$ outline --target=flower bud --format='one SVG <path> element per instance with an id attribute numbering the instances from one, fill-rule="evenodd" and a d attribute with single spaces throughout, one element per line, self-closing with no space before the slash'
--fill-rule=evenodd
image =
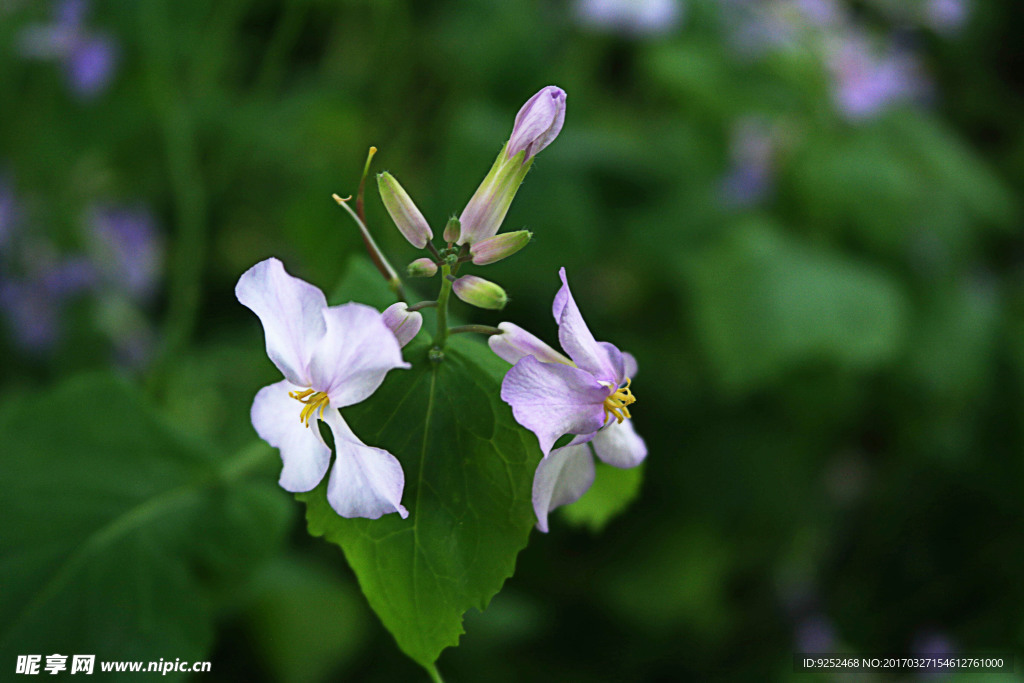
<path id="1" fill-rule="evenodd" d="M 521 151 L 525 151 L 524 163 L 529 160 L 547 146 L 556 138 L 563 126 L 566 107 L 566 92 L 555 86 L 548 86 L 542 89 L 527 101 L 517 114 L 512 134 L 509 140 L 506 153 L 509 159 L 513 158 Z"/>
<path id="2" fill-rule="evenodd" d="M 403 347 L 411 341 L 419 331 L 423 323 L 422 315 L 416 311 L 409 313 L 407 303 L 399 302 L 388 307 L 382 314 L 382 321 L 395 335 L 399 343 Z"/>
<path id="3" fill-rule="evenodd" d="M 438 267 L 436 263 L 430 257 L 424 257 L 415 260 L 408 264 L 407 268 L 407 272 L 410 277 L 431 277 L 436 274 Z"/>
<path id="4" fill-rule="evenodd" d="M 378 173 L 378 187 L 384 205 L 395 224 L 410 243 L 417 248 L 424 248 L 426 244 L 432 237 L 432 232 L 427 222 L 410 197 L 393 176 L 389 172 Z"/>
<path id="5" fill-rule="evenodd" d="M 502 333 L 488 336 L 488 344 L 494 353 L 509 363 L 513 365 L 525 356 L 532 356 L 543 363 L 557 363 L 572 365 L 572 361 L 529 332 L 512 323 L 502 322 L 498 326 Z"/>
<path id="6" fill-rule="evenodd" d="M 467 275 L 457 279 L 453 284 L 453 290 L 457 297 L 468 304 L 481 308 L 495 310 L 503 309 L 507 302 L 507 296 L 504 290 L 496 284 L 473 275 Z"/>
<path id="7" fill-rule="evenodd" d="M 542 149 L 551 143 L 558 134 L 564 121 L 566 95 L 560 88 L 549 86 L 540 91 L 525 104 L 517 116 L 512 136 L 501 151 L 489 172 L 460 215 L 461 233 L 457 240 L 459 244 L 472 244 L 496 235 L 515 195 L 532 165 L 534 156 Z"/>
<path id="8" fill-rule="evenodd" d="M 471 245 L 470 253 L 472 257 L 472 262 L 477 265 L 485 265 L 499 261 L 519 251 L 528 244 L 532 237 L 532 233 L 526 229 L 513 232 L 500 234 Z"/>
<path id="9" fill-rule="evenodd" d="M 443 239 L 449 244 L 455 243 L 460 239 L 461 233 L 461 224 L 458 218 L 453 216 L 448 221 L 444 230 Z"/>

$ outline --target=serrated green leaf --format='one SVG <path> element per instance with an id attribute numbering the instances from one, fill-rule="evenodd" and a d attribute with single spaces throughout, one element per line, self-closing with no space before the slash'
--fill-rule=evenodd
<path id="1" fill-rule="evenodd" d="M 253 471 L 275 466 L 271 448 L 261 445 L 230 457 L 186 440 L 162 420 L 129 385 L 109 376 L 91 374 L 39 395 L 20 397 L 0 411 L 0 469 L 5 485 L 0 493 L 4 524 L 0 541 L 0 662 L 13 662 L 15 654 L 95 654 L 98 660 L 204 659 L 211 644 L 217 593 L 280 545 L 290 512 L 270 478 L 249 479 Z"/>
<path id="2" fill-rule="evenodd" d="M 624 469 L 613 467 L 598 461 L 593 485 L 578 501 L 562 508 L 561 514 L 571 525 L 588 528 L 595 533 L 600 532 L 610 521 L 626 509 L 639 495 L 643 479 L 643 466 Z"/>
<path id="3" fill-rule="evenodd" d="M 296 496 L 306 502 L 309 531 L 341 546 L 370 603 L 405 653 L 429 670 L 443 649 L 457 644 L 462 632 L 462 614 L 471 607 L 483 610 L 513 571 L 517 553 L 524 547 L 535 521 L 531 503 L 532 478 L 541 454 L 533 437 L 514 422 L 510 409 L 499 397 L 500 381 L 508 367 L 478 340 L 459 337 L 450 339 L 443 362 L 433 364 L 428 358 L 429 344 L 422 341 L 405 348 L 405 358 L 414 365 L 411 370 L 392 372 L 372 398 L 342 412 L 358 436 L 371 445 L 389 450 L 401 461 L 407 479 L 403 500 L 411 515 L 405 521 L 392 514 L 377 520 L 340 518 L 325 499 L 326 482 L 312 492 Z"/>

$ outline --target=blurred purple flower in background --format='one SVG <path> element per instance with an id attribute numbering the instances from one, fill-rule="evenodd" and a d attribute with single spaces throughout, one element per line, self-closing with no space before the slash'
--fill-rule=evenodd
<path id="1" fill-rule="evenodd" d="M 836 642 L 834 627 L 828 618 L 820 614 L 813 614 L 799 621 L 794 636 L 796 651 L 800 653 L 828 653 L 832 651 Z"/>
<path id="2" fill-rule="evenodd" d="M 13 232 L 15 224 L 18 219 L 18 208 L 12 184 L 6 176 L 0 174 L 0 248 L 4 247 Z"/>
<path id="3" fill-rule="evenodd" d="M 937 32 L 948 35 L 958 32 L 966 24 L 969 14 L 969 8 L 966 0 L 926 0 L 923 10 L 924 14 L 923 19 L 925 24 Z"/>
<path id="4" fill-rule="evenodd" d="M 54 6 L 54 23 L 30 25 L 20 33 L 19 48 L 22 56 L 35 59 L 54 60 L 62 62 L 70 88 L 75 95 L 86 100 L 96 97 L 109 86 L 117 66 L 117 46 L 113 39 L 104 34 L 93 31 L 84 26 L 84 18 L 89 8 L 86 0 L 62 0 Z"/>
<path id="5" fill-rule="evenodd" d="M 109 284 L 139 301 L 143 301 L 152 295 L 161 276 L 163 255 L 162 245 L 152 214 L 143 207 L 96 206 L 90 212 L 87 223 L 91 249 L 96 266 Z"/>
<path id="6" fill-rule="evenodd" d="M 684 15 L 684 9 L 681 0 L 576 0 L 576 15 L 579 22 L 586 27 L 633 36 L 659 35 L 670 32 L 680 24 Z"/>
<path id="7" fill-rule="evenodd" d="M 869 119 L 881 113 L 894 104 L 921 96 L 928 90 L 916 57 L 907 51 L 891 47 L 880 53 L 863 35 L 852 33 L 833 40 L 828 52 L 828 65 L 832 78 L 833 97 L 838 109 L 849 121 L 860 121 Z"/>
<path id="8" fill-rule="evenodd" d="M 724 201 L 732 206 L 748 206 L 762 200 L 772 190 L 776 149 L 775 132 L 769 123 L 757 117 L 745 117 L 736 122 L 733 126 L 730 145 L 731 169 L 723 180 L 721 189 Z"/>

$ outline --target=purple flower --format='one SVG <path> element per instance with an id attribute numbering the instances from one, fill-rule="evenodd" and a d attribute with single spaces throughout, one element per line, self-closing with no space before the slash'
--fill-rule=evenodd
<path id="1" fill-rule="evenodd" d="M 327 501 L 340 516 L 374 518 L 397 511 L 403 519 L 409 514 L 400 503 L 404 487 L 404 473 L 398 460 L 387 451 L 365 445 L 351 430 L 337 409 L 363 402 L 381 385 L 388 370 L 411 367 L 403 361 L 399 342 L 376 310 L 355 302 L 329 308 L 320 289 L 288 274 L 279 260 L 272 258 L 256 264 L 242 275 L 235 289 L 238 301 L 258 315 L 265 331 L 267 354 L 286 379 L 258 391 L 250 413 L 253 426 L 262 439 L 279 449 L 284 467 L 278 483 L 288 492 L 310 491 L 320 483 L 329 468 L 332 453 L 319 434 L 317 418 L 325 422 L 334 434 L 336 458 L 327 489 Z"/>
<path id="2" fill-rule="evenodd" d="M 804 619 L 798 624 L 795 634 L 796 648 L 799 653 L 828 653 L 834 649 L 836 641 L 833 625 L 827 617 L 816 613 Z"/>
<path id="3" fill-rule="evenodd" d="M 23 56 L 36 59 L 58 60 L 63 63 L 71 91 L 82 99 L 92 99 L 104 91 L 110 83 L 117 65 L 117 48 L 115 42 L 107 36 L 91 32 L 83 25 L 89 4 L 83 0 L 64 0 L 55 6 L 53 23 L 31 25 L 24 29 L 19 38 L 19 50 Z"/>
<path id="4" fill-rule="evenodd" d="M 632 428 L 628 406 L 635 402 L 629 387 L 638 366 L 633 356 L 606 342 L 597 342 L 584 321 L 572 296 L 563 267 L 559 272 L 563 285 L 554 300 L 553 313 L 559 327 L 559 340 L 568 357 L 558 352 L 530 333 L 510 323 L 501 323 L 502 333 L 489 337 L 490 348 L 498 355 L 513 365 L 502 382 L 501 398 L 512 407 L 514 418 L 537 436 L 544 458 L 538 467 L 533 484 L 533 503 L 540 530 L 547 532 L 547 516 L 554 508 L 577 500 L 592 484 L 595 472 L 592 451 L 607 464 L 622 468 L 635 467 L 647 456 L 646 444 Z M 567 433 L 576 437 L 565 447 L 552 450 L 555 441 Z"/>
<path id="5" fill-rule="evenodd" d="M 772 129 L 763 122 L 753 119 L 743 119 L 734 126 L 731 146 L 732 168 L 723 181 L 722 191 L 727 204 L 742 206 L 751 205 L 762 199 L 771 189 L 773 180 L 775 147 Z"/>
<path id="6" fill-rule="evenodd" d="M 0 247 L 4 247 L 12 235 L 19 217 L 19 210 L 12 184 L 4 176 L 0 175 Z"/>
<path id="7" fill-rule="evenodd" d="M 683 6 L 679 0 L 576 0 L 576 14 L 581 24 L 597 29 L 616 32 L 628 36 L 658 35 L 670 32 L 678 26 L 683 17 Z"/>
<path id="8" fill-rule="evenodd" d="M 384 310 L 382 314 L 382 320 L 395 336 L 401 347 L 406 346 L 418 333 L 422 326 L 423 319 L 422 314 L 417 311 L 409 312 L 406 302 L 397 302 Z"/>
<path id="9" fill-rule="evenodd" d="M 46 351 L 55 344 L 60 334 L 59 304 L 40 287 L 31 282 L 8 280 L 0 280 L 0 303 L 15 339 L 19 346 L 28 351 L 39 352 Z"/>
<path id="10" fill-rule="evenodd" d="M 960 30 L 966 22 L 969 14 L 969 9 L 966 0 L 927 0 L 923 9 L 925 21 L 934 31 L 945 34 L 951 34 Z"/>
<path id="11" fill-rule="evenodd" d="M 525 151 L 524 164 L 545 148 L 557 137 L 563 127 L 566 108 L 566 94 L 562 89 L 555 86 L 547 86 L 539 91 L 522 106 L 515 119 L 513 131 L 507 144 L 506 156 L 511 160 L 521 151 Z"/>
<path id="12" fill-rule="evenodd" d="M 92 210 L 88 220 L 88 225 L 97 266 L 107 277 L 115 287 L 138 299 L 144 299 L 152 295 L 161 276 L 163 256 L 162 244 L 153 218 L 149 211 L 141 207 L 100 207 Z"/>
<path id="13" fill-rule="evenodd" d="M 833 81 L 833 95 L 840 112 L 847 118 L 853 121 L 868 119 L 880 113 L 896 102 L 911 98 L 924 92 L 924 84 L 917 61 L 907 52 L 891 49 L 884 54 L 876 54 L 867 40 L 858 35 L 847 35 L 833 45 L 828 62 Z"/>
<path id="14" fill-rule="evenodd" d="M 96 35 L 77 41 L 65 60 L 65 67 L 69 83 L 74 93 L 84 99 L 92 99 L 107 89 L 113 77 L 117 62 L 117 48 L 109 37 Z"/>
<path id="15" fill-rule="evenodd" d="M 496 235 L 515 195 L 532 165 L 534 156 L 551 143 L 559 133 L 564 123 L 566 104 L 566 92 L 555 86 L 547 86 L 539 91 L 522 106 L 516 117 L 512 134 L 487 175 L 469 201 L 459 217 L 460 231 L 457 244 L 473 244 Z M 446 240 L 450 234 L 446 228 Z"/>

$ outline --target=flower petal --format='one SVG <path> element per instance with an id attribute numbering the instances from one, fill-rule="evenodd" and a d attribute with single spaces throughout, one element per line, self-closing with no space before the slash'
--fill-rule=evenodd
<path id="1" fill-rule="evenodd" d="M 575 440 L 567 446 L 553 450 L 546 458 L 542 459 L 536 471 L 533 483 L 532 501 L 537 519 L 537 528 L 544 533 L 548 532 L 548 515 L 554 508 L 577 501 L 592 486 L 595 476 L 594 459 L 586 442 L 577 444 Z"/>
<path id="2" fill-rule="evenodd" d="M 423 321 L 422 314 L 416 311 L 410 313 L 406 302 L 398 302 L 385 309 L 381 315 L 384 323 L 395 335 L 401 347 L 407 345 L 421 329 Z"/>
<path id="3" fill-rule="evenodd" d="M 488 336 L 488 343 L 492 351 L 498 356 L 511 364 L 515 364 L 522 358 L 526 356 L 532 356 L 543 362 L 552 363 L 572 364 L 570 360 L 531 333 L 512 323 L 504 322 L 497 326 L 503 333 Z"/>
<path id="4" fill-rule="evenodd" d="M 307 428 L 299 418 L 302 405 L 288 394 L 291 390 L 301 389 L 286 380 L 265 387 L 258 392 L 254 400 L 251 411 L 252 424 L 260 437 L 272 446 L 278 448 L 284 465 L 279 481 L 280 486 L 289 492 L 303 492 L 311 490 L 317 486 L 328 469 L 331 451 L 322 441 L 315 421 Z"/>
<path id="5" fill-rule="evenodd" d="M 614 373 L 613 383 L 620 386 L 628 376 L 625 372 L 625 355 L 614 345 L 608 342 L 597 342 L 598 345 L 605 354 L 609 364 Z"/>
<path id="6" fill-rule="evenodd" d="M 622 354 L 624 365 L 624 373 L 626 378 L 635 378 L 638 370 L 638 367 L 636 359 L 633 355 L 627 352 L 623 352 Z"/>
<path id="7" fill-rule="evenodd" d="M 265 332 L 267 353 L 274 364 L 290 382 L 306 387 L 310 385 L 309 366 L 313 350 L 325 333 L 326 327 L 322 312 L 328 305 L 323 293 L 314 286 L 288 274 L 279 259 L 271 258 L 254 265 L 240 277 L 235 289 L 239 302 L 252 310 L 260 319 Z"/>
<path id="8" fill-rule="evenodd" d="M 339 408 L 358 403 L 366 399 L 379 387 L 388 371 L 395 368 L 409 368 L 409 364 L 402 361 L 400 345 L 394 334 L 384 323 L 380 313 L 371 307 L 356 302 L 324 309 L 322 315 L 326 323 L 326 333 L 314 351 L 310 366 L 311 384 L 314 389 L 328 394 L 332 407 Z"/>
<path id="9" fill-rule="evenodd" d="M 404 487 L 404 473 L 398 460 L 388 451 L 368 446 L 357 438 L 336 409 L 327 409 L 324 418 L 334 434 L 336 457 L 328 484 L 327 499 L 331 506 L 340 516 L 348 518 L 358 517 L 376 519 L 386 514 L 397 512 L 404 520 L 409 513 L 400 503 Z"/>
<path id="10" fill-rule="evenodd" d="M 612 383 L 617 383 L 616 370 L 606 352 L 597 342 L 587 326 L 572 296 L 566 277 L 565 268 L 558 271 L 564 285 L 556 296 L 554 310 L 559 327 L 559 343 L 580 369 L 587 371 L 598 379 Z"/>
<path id="11" fill-rule="evenodd" d="M 647 454 L 647 448 L 645 442 L 635 431 L 632 425 L 632 421 L 627 419 L 620 423 L 613 421 L 594 436 L 591 442 L 598 457 L 604 462 L 617 468 L 630 468 L 639 465 L 645 458 Z"/>
<path id="12" fill-rule="evenodd" d="M 567 433 L 584 435 L 596 432 L 604 423 L 603 402 L 609 390 L 587 373 L 575 367 L 552 363 L 543 363 L 532 356 L 525 356 L 508 371 L 502 383 L 501 398 L 511 406 L 516 420 L 522 425 L 536 434 L 542 451 L 546 457 L 557 438 Z"/>

